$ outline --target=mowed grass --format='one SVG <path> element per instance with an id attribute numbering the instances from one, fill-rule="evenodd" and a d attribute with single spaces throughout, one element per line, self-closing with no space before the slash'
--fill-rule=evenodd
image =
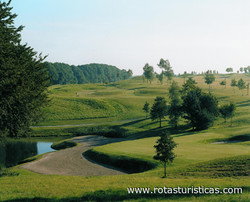
<path id="1" fill-rule="evenodd" d="M 123 175 L 117 176 L 86 177 L 72 176 L 42 175 L 23 170 L 17 170 L 18 176 L 6 177 L 1 177 L 0 190 L 0 201 L 18 199 L 21 201 L 34 201 L 34 196 L 36 201 L 56 200 L 71 201 L 113 201 L 131 199 L 150 200 L 159 199 L 163 200 L 172 199 L 178 201 L 182 200 L 189 201 L 247 201 L 249 196 L 246 191 L 246 190 L 249 185 L 249 178 L 233 178 L 229 177 L 210 179 L 212 178 L 187 177 L 169 178 L 163 179 L 156 176 L 151 176 L 144 174 Z M 127 193 L 127 187 L 149 187 L 153 189 L 155 187 L 165 187 L 196 187 L 201 186 L 214 187 L 218 187 L 222 189 L 226 187 L 243 187 L 243 194 L 202 195 L 198 196 L 190 195 L 178 196 L 170 195 L 156 195 L 130 194 Z"/>
<path id="2" fill-rule="evenodd" d="M 250 97 L 244 89 L 244 97 L 238 89 L 234 89 L 228 85 L 233 77 L 237 79 L 241 77 L 249 82 L 249 76 L 236 75 L 217 75 L 216 82 L 211 85 L 211 90 L 218 98 L 220 104 L 235 102 L 238 107 L 231 128 L 229 122 L 225 123 L 221 117 L 217 119 L 210 129 L 198 132 L 190 130 L 186 125 L 185 120 L 181 120 L 180 130 L 173 130 L 168 124 L 168 119 L 163 121 L 163 129 L 169 130 L 178 145 L 174 152 L 178 155 L 174 162 L 167 167 L 167 179 L 161 178 L 163 171 L 162 165 L 153 159 L 155 152 L 153 147 L 160 133 L 159 124 L 155 121 L 153 122 L 149 119 L 145 119 L 145 115 L 142 111 L 143 104 L 147 101 L 152 105 L 156 96 L 165 96 L 168 101 L 167 93 L 169 85 L 164 81 L 163 86 L 156 81 L 151 84 L 142 83 L 142 79 L 137 78 L 108 85 L 94 84 L 55 86 L 50 87 L 52 104 L 46 109 L 51 118 L 43 121 L 43 125 L 57 124 L 102 123 L 104 125 L 92 126 L 38 128 L 34 128 L 34 136 L 45 136 L 49 134 L 57 136 L 64 135 L 108 134 L 109 130 L 114 135 L 122 133 L 126 135 L 126 141 L 93 148 L 95 152 L 117 159 L 119 158 L 136 159 L 157 164 L 156 168 L 142 173 L 114 176 L 87 177 L 69 176 L 41 175 L 15 167 L 8 170 L 15 175 L 0 177 L 0 201 L 17 199 L 30 201 L 34 199 L 42 201 L 48 200 L 91 201 L 112 201 L 125 200 L 146 201 L 163 200 L 186 201 L 249 201 L 249 192 L 250 188 L 249 177 L 249 144 Z M 165 187 L 198 187 L 198 186 L 223 188 L 228 187 L 243 187 L 243 194 L 195 195 L 154 195 L 128 194 L 127 187 Z M 194 78 L 203 90 L 208 92 L 208 88 L 202 76 L 195 76 Z M 88 105 L 85 100 L 92 100 L 99 108 Z M 139 119 L 121 122 L 114 122 L 107 124 L 105 122 L 139 118 Z M 228 76 L 226 88 L 218 83 L 225 79 Z M 114 111 L 109 114 L 101 107 L 109 107 Z M 213 144 L 222 141 L 236 141 L 231 143 L 221 144 Z M 181 78 L 173 78 L 181 84 L 185 81 Z M 80 104 L 70 108 L 71 102 Z M 121 111 L 116 111 L 116 103 Z M 84 118 L 84 113 L 92 115 Z M 69 108 L 65 106 L 67 99 Z M 53 99 L 59 101 L 53 103 Z"/>
<path id="3" fill-rule="evenodd" d="M 95 123 L 117 120 L 123 120 L 141 117 L 145 116 L 141 109 L 147 100 L 151 105 L 156 96 L 163 96 L 168 98 L 168 91 L 169 85 L 164 79 L 164 84 L 162 85 L 155 79 L 152 84 L 144 83 L 141 77 L 134 77 L 136 78 L 115 83 L 105 84 L 86 84 L 56 85 L 49 87 L 49 97 L 51 101 L 49 106 L 44 109 L 45 118 L 39 125 L 62 125 L 66 124 Z M 211 92 L 215 94 L 219 99 L 221 104 L 232 101 L 238 104 L 241 109 L 243 105 L 249 105 L 249 99 L 246 99 L 246 90 L 242 90 L 245 96 L 241 96 L 242 92 L 237 89 L 230 86 L 232 77 L 236 79 L 243 78 L 246 82 L 250 82 L 250 78 L 242 74 L 231 74 L 229 75 L 216 75 L 216 80 L 211 86 Z M 208 86 L 205 82 L 203 76 L 194 76 L 198 86 L 202 88 L 203 90 L 208 91 Z M 184 83 L 184 78 L 175 77 L 174 80 L 178 82 L 180 86 Z M 222 80 L 226 79 L 227 83 L 226 87 L 219 84 Z M 244 112 L 240 109 L 238 109 L 239 113 Z"/>

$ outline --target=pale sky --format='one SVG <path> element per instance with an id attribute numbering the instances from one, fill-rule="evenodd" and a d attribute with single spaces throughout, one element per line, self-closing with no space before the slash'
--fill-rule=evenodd
<path id="1" fill-rule="evenodd" d="M 210 69 L 223 73 L 227 67 L 233 67 L 235 72 L 240 67 L 250 66 L 250 0 L 70 0 L 12 0 L 13 12 L 18 14 L 15 24 L 25 26 L 22 36 L 22 41 L 32 47 L 38 52 L 48 56 L 46 60 L 52 62 L 62 62 L 75 65 L 94 63 L 100 63 L 114 65 L 121 69 L 132 69 L 135 76 L 143 73 L 142 67 L 147 63 L 151 65 L 159 72 L 157 64 L 161 58 L 168 59 L 175 73 L 179 73 L 195 71 L 200 72 Z"/>

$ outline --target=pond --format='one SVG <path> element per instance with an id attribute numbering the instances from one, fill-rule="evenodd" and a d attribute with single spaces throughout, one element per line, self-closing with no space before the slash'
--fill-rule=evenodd
<path id="1" fill-rule="evenodd" d="M 55 142 L 62 140 L 62 138 L 38 138 L 40 139 L 34 138 L 30 138 L 28 139 L 19 139 L 17 140 L 9 139 L 1 143 L 0 144 L 0 168 L 3 167 L 11 167 L 16 165 L 21 161 L 27 158 L 37 155 L 43 154 L 48 152 L 55 151 L 55 150 L 51 148 L 51 145 Z"/>

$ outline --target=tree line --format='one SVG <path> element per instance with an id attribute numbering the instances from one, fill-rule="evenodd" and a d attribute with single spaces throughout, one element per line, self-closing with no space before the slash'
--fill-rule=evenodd
<path id="1" fill-rule="evenodd" d="M 246 66 L 248 67 L 240 67 L 238 71 L 237 69 L 237 73 L 241 72 L 241 73 L 245 72 L 243 73 L 250 74 L 250 66 Z M 229 67 L 230 68 L 226 68 L 226 72 L 231 73 L 233 73 L 234 69 L 233 71 L 233 68 Z"/>
<path id="2" fill-rule="evenodd" d="M 145 103 L 142 109 L 146 112 L 146 118 L 150 113 L 150 117 L 153 121 L 155 120 L 159 120 L 159 127 L 162 127 L 162 121 L 167 115 L 169 118 L 169 122 L 173 127 L 177 128 L 179 123 L 180 119 L 183 118 L 187 120 L 194 130 L 201 130 L 206 129 L 213 125 L 215 119 L 220 115 L 224 118 L 226 123 L 227 118 L 231 118 L 231 126 L 232 124 L 232 118 L 234 115 L 236 109 L 236 105 L 232 103 L 219 106 L 217 98 L 210 93 L 203 92 L 200 88 L 196 86 L 196 82 L 190 77 L 180 89 L 177 82 L 173 81 L 169 89 L 169 102 L 167 105 L 167 100 L 163 97 L 156 97 L 153 104 L 151 108 L 148 102 Z"/>
<path id="3" fill-rule="evenodd" d="M 51 83 L 52 85 L 59 84 L 73 84 L 96 83 L 104 83 L 115 82 L 120 80 L 124 80 L 129 78 L 133 75 L 132 70 L 121 70 L 114 66 L 105 64 L 99 64 L 95 63 L 83 65 L 76 66 L 63 63 L 56 63 L 44 62 L 47 67 L 49 74 L 51 78 Z"/>

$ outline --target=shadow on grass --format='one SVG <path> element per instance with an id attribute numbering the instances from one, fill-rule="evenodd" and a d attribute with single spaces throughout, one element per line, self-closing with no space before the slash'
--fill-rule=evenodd
<path id="1" fill-rule="evenodd" d="M 129 122 L 126 123 L 121 126 L 128 126 L 139 123 L 140 122 L 147 120 L 147 118 L 143 118 L 141 119 Z"/>
<path id="2" fill-rule="evenodd" d="M 121 85 L 117 83 L 108 83 L 110 84 L 105 84 L 105 86 L 110 87 L 116 87 Z"/>
<path id="3" fill-rule="evenodd" d="M 138 88 L 133 88 L 127 90 L 137 90 L 147 88 L 145 87 L 136 87 Z"/>
<path id="4" fill-rule="evenodd" d="M 221 96 L 223 97 L 218 97 L 218 100 L 226 99 L 230 97 L 228 96 Z"/>
<path id="5" fill-rule="evenodd" d="M 250 100 L 246 100 L 246 101 L 239 102 L 237 103 L 237 107 L 243 107 L 250 106 Z"/>
<path id="6" fill-rule="evenodd" d="M 100 190 L 93 192 L 86 193 L 84 196 L 80 197 L 74 197 L 59 199 L 51 199 L 39 197 L 31 198 L 24 198 L 12 200 L 7 200 L 5 201 L 14 202 L 49 202 L 60 201 L 65 202 L 72 201 L 101 201 L 99 202 L 106 201 L 114 201 L 135 200 L 140 200 L 144 201 L 157 200 L 166 200 L 167 195 L 167 199 L 179 201 L 178 200 L 185 198 L 188 200 L 190 197 L 194 197 L 199 198 L 203 196 L 207 196 L 204 194 L 199 194 L 201 195 L 195 194 L 164 194 L 164 192 L 161 194 L 155 193 L 157 194 L 135 194 L 137 193 L 132 194 L 128 194 L 128 191 L 122 190 L 116 190 L 108 189 L 106 190 Z"/>

